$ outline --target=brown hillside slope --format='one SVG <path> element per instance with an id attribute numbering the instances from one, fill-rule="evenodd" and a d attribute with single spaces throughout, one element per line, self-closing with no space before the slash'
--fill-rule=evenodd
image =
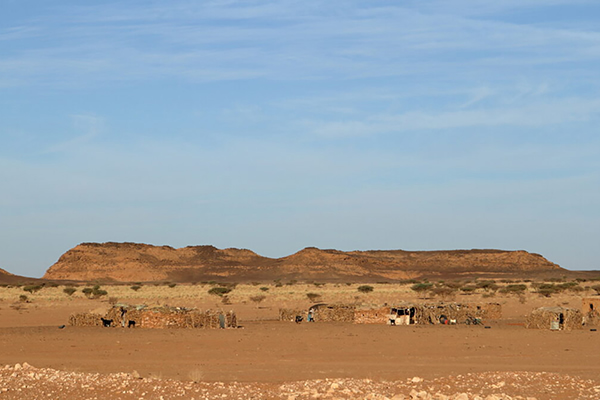
<path id="1" fill-rule="evenodd" d="M 331 281 L 338 280 L 395 280 L 436 275 L 472 273 L 498 274 L 553 272 L 566 271 L 537 254 L 520 251 L 484 250 L 424 251 L 354 251 L 348 252 L 307 248 L 289 256 L 277 259 L 267 258 L 245 249 L 218 249 L 212 246 L 192 246 L 176 249 L 169 246 L 156 246 L 132 243 L 83 243 L 65 253 L 44 275 L 44 279 L 61 280 L 110 280 L 127 282 L 168 280 L 177 281 L 223 280 L 240 281 L 286 279 Z"/>
<path id="2" fill-rule="evenodd" d="M 37 279 L 17 275 L 10 273 L 9 272 L 5 270 L 0 268 L 0 284 L 23 284 L 33 282 Z"/>

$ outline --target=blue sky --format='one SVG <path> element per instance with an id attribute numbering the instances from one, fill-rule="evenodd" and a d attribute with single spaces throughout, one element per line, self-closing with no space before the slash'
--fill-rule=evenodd
<path id="1" fill-rule="evenodd" d="M 600 61 L 600 3 L 589 0 L 509 0 L 494 2 L 468 0 L 346 1 L 120 1 L 106 2 L 3 0 L 0 19 L 0 269 L 37 278 L 67 250 L 81 242 L 130 241 L 178 247 L 203 244 L 251 249 L 264 256 L 280 257 L 312 245 L 320 248 L 429 250 L 482 248 L 519 249 L 536 252 L 568 269 L 600 269 Z"/>

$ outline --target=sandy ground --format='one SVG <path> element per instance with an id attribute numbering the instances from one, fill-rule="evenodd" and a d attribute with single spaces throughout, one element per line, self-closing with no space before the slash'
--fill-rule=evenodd
<path id="1" fill-rule="evenodd" d="M 0 380 L 0 398 L 52 398 L 42 389 L 27 396 L 5 382 L 3 391 L 2 381 L 34 390 L 35 382 L 24 383 L 32 373 L 41 376 L 64 373 L 81 373 L 66 379 L 74 382 L 90 373 L 97 379 L 122 379 L 109 374 L 127 373 L 134 385 L 158 386 L 158 382 L 175 382 L 173 387 L 185 387 L 195 381 L 191 389 L 177 389 L 183 398 L 202 398 L 231 397 L 237 390 L 255 395 L 245 398 L 307 398 L 326 395 L 335 382 L 335 389 L 329 397 L 348 398 L 364 398 L 371 394 L 391 398 L 402 395 L 409 399 L 411 390 L 424 391 L 430 396 L 444 391 L 448 397 L 467 392 L 467 399 L 495 395 L 534 397 L 539 399 L 600 398 L 600 364 L 596 361 L 600 350 L 600 333 L 588 329 L 568 332 L 528 330 L 521 325 L 527 312 L 541 304 L 569 304 L 579 307 L 582 298 L 574 295 L 548 299 L 530 296 L 525 302 L 511 297 L 493 299 L 503 303 L 505 312 L 504 320 L 487 322 L 489 329 L 479 326 L 411 326 L 356 325 L 347 323 L 288 323 L 273 321 L 278 310 L 277 303 L 266 301 L 260 305 L 237 303 L 225 306 L 236 310 L 243 328 L 227 330 L 168 330 L 58 327 L 67 323 L 68 314 L 107 307 L 106 301 L 75 298 L 64 301 L 35 298 L 32 303 L 20 303 L 7 299 L 0 301 L 0 365 L 8 365 L 0 375 L 8 377 L 6 381 Z M 153 392 L 128 388 L 132 393 L 111 392 L 111 398 L 175 398 L 175 392 Z M 91 391 L 66 393 L 55 398 L 93 398 Z M 25 362 L 43 370 L 33 369 L 22 376 L 24 369 L 14 371 L 14 366 Z M 192 303 L 198 300 L 171 297 L 168 304 Z M 197 305 L 214 308 L 216 300 L 210 299 Z M 361 388 L 359 392 L 342 392 L 353 385 Z M 214 385 L 224 385 L 226 391 L 214 391 Z M 415 376 L 424 381 L 413 382 Z M 510 384 L 511 379 L 520 385 Z"/>

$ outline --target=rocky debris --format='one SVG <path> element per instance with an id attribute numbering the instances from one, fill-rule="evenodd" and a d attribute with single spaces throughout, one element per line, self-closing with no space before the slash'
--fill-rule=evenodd
<path id="1" fill-rule="evenodd" d="M 439 378 L 430 380 L 416 377 L 401 381 L 376 381 L 368 379 L 323 379 L 282 383 L 196 382 L 143 378 L 138 372 L 109 374 L 67 372 L 46 368 L 36 368 L 24 363 L 0 368 L 0 399 L 103 399 L 107 398 L 116 399 L 276 399 L 294 400 L 315 399 L 421 400 L 528 400 L 561 399 L 597 399 L 600 395 L 600 382 L 553 373 L 535 372 L 493 372 L 469 374 Z"/>

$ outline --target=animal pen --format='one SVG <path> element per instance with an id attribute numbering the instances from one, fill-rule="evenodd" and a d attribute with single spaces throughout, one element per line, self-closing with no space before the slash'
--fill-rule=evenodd
<path id="1" fill-rule="evenodd" d="M 307 309 L 287 309 L 283 308 L 279 310 L 279 320 L 292 322 L 296 320 L 296 316 L 300 316 L 307 321 L 311 320 L 317 322 L 353 322 L 356 306 L 352 304 L 316 304 Z"/>
<path id="2" fill-rule="evenodd" d="M 532 311 L 526 319 L 525 327 L 531 329 L 571 330 L 583 329 L 583 316 L 580 310 L 561 307 L 542 307 Z"/>
<path id="3" fill-rule="evenodd" d="M 94 313 L 86 313 L 74 314 L 69 317 L 69 326 L 107 326 L 151 328 L 157 329 L 172 328 L 237 328 L 237 317 L 233 311 L 225 312 L 210 310 L 202 311 L 190 308 L 165 306 L 157 307 L 150 307 L 143 305 L 115 304 L 105 315 Z"/>
<path id="4" fill-rule="evenodd" d="M 392 325 L 435 324 L 448 324 L 452 323 L 461 324 L 476 324 L 485 319 L 498 319 L 502 317 L 502 306 L 498 303 L 426 303 L 420 304 L 406 303 L 402 303 L 394 306 L 388 306 L 377 308 L 363 308 L 355 310 L 355 315 L 354 322 L 362 324 L 388 324 Z"/>
<path id="5" fill-rule="evenodd" d="M 360 324 L 382 324 L 405 325 L 421 324 L 478 323 L 485 319 L 498 319 L 502 317 L 502 306 L 498 303 L 470 303 L 466 304 L 454 303 L 428 303 L 422 304 L 402 303 L 394 306 L 372 307 L 360 307 L 350 304 L 319 304 L 312 306 L 308 309 L 279 309 L 279 321 L 295 321 L 295 316 L 300 316 L 307 320 L 311 309 L 314 321 L 321 322 L 325 321 L 352 322 Z"/>

